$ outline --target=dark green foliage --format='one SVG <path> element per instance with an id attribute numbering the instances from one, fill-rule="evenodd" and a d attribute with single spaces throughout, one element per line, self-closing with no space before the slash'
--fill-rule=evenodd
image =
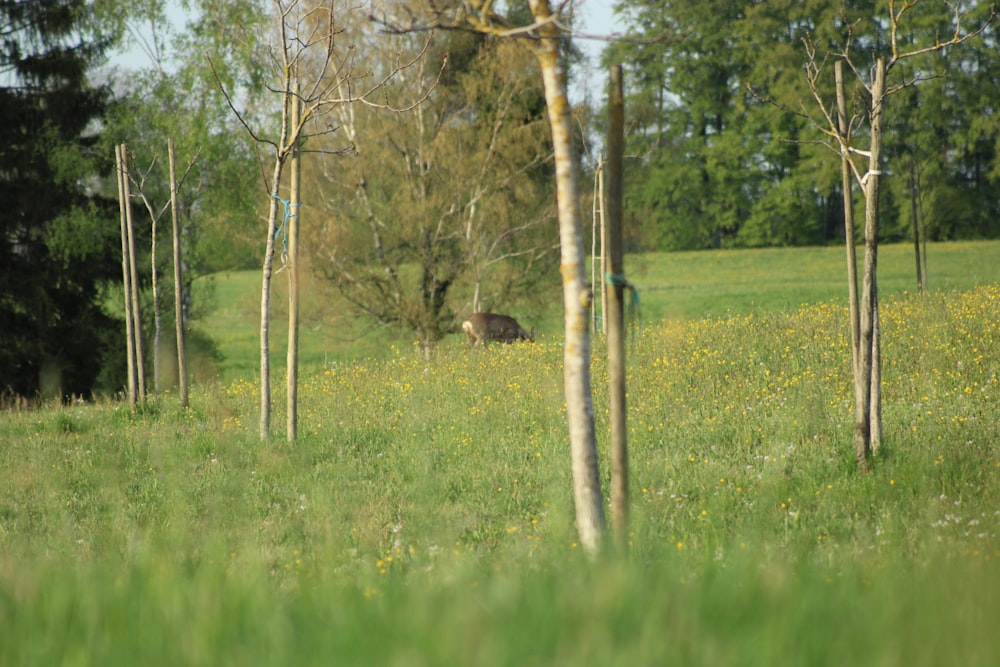
<path id="1" fill-rule="evenodd" d="M 114 321 L 101 311 L 101 285 L 121 274 L 116 252 L 120 247 L 115 203 L 94 195 L 92 178 L 106 167 L 95 153 L 95 122 L 104 111 L 108 91 L 93 86 L 87 79 L 87 71 L 108 43 L 102 35 L 87 31 L 87 3 L 75 0 L 0 3 L 0 20 L 6 27 L 0 40 L 0 208 L 0 333 L 0 391 L 32 396 L 43 390 L 64 394 L 89 394 L 114 334 Z"/>
<path id="2" fill-rule="evenodd" d="M 607 64 L 619 62 L 626 66 L 627 112 L 632 121 L 628 152 L 639 157 L 627 163 L 626 219 L 643 230 L 635 233 L 641 248 L 686 249 L 726 246 L 775 246 L 842 242 L 843 219 L 837 155 L 814 143 L 823 138 L 800 113 L 804 111 L 819 118 L 802 70 L 807 58 L 803 40 L 815 42 L 816 61 L 830 63 L 850 40 L 851 56 L 863 76 L 874 55 L 889 55 L 889 33 L 875 28 L 888 22 L 885 3 L 768 0 L 759 2 L 645 0 L 615 3 L 632 39 L 611 43 L 602 56 Z M 911 194 L 919 200 L 917 210 L 931 240 L 997 237 L 1000 191 L 999 128 L 995 113 L 1000 85 L 996 32 L 988 30 L 983 36 L 947 50 L 900 62 L 890 73 L 889 86 L 920 82 L 889 99 L 885 135 L 887 160 L 882 205 L 882 230 L 887 241 L 912 238 Z M 900 21 L 898 44 L 901 52 L 925 48 L 954 34 L 953 12 L 944 2 L 927 2 L 909 8 Z M 974 3 L 962 26 L 963 33 L 977 28 L 988 15 L 986 3 Z M 852 73 L 848 78 L 851 112 L 864 112 L 865 97 Z M 832 108 L 833 69 L 830 65 L 819 82 L 828 106 Z M 919 175 L 916 188 L 910 188 L 909 172 Z M 856 128 L 863 146 L 867 127 Z"/>

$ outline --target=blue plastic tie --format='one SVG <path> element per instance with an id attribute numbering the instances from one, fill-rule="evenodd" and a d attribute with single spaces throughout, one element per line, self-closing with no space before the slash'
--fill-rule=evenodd
<path id="1" fill-rule="evenodd" d="M 287 255 L 288 250 L 287 243 L 287 230 L 285 230 L 285 224 L 290 218 L 296 215 L 291 209 L 294 207 L 299 207 L 302 203 L 293 203 L 280 197 L 277 193 L 272 193 L 272 197 L 282 203 L 284 208 L 283 218 L 278 228 L 276 229 L 274 238 L 277 239 L 279 235 L 282 235 L 282 241 L 283 255 Z"/>

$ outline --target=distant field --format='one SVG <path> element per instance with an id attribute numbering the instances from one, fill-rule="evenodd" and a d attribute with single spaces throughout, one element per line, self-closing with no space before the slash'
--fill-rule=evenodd
<path id="1" fill-rule="evenodd" d="M 731 313 L 740 314 L 756 311 L 784 310 L 818 302 L 847 302 L 845 250 L 839 247 L 790 248 L 649 254 L 628 257 L 626 269 L 630 279 L 640 287 L 644 314 L 648 322 L 669 318 L 687 319 Z M 928 252 L 928 284 L 931 291 L 961 289 L 1000 282 L 1000 241 L 929 244 Z M 897 244 L 880 246 L 878 258 L 878 275 L 881 294 L 885 296 L 906 291 L 916 291 L 916 270 L 912 245 Z M 860 273 L 863 254 L 858 250 L 858 269 Z"/>
<path id="2" fill-rule="evenodd" d="M 639 289 L 643 325 L 649 325 L 665 319 L 686 320 L 719 315 L 794 309 L 801 305 L 822 302 L 847 303 L 845 251 L 838 247 L 825 247 L 642 254 L 626 258 L 626 275 Z M 372 326 L 363 318 L 352 314 L 338 294 L 313 279 L 302 290 L 303 297 L 300 365 L 305 369 L 320 368 L 331 363 L 368 358 L 386 358 L 392 345 L 405 349 L 412 345 L 412 337 L 396 329 Z M 217 370 L 223 380 L 254 377 L 259 367 L 260 272 L 246 271 L 218 274 L 209 278 L 214 309 L 194 325 L 215 340 L 224 359 Z M 927 254 L 930 291 L 961 289 L 1000 282 L 1000 241 L 930 244 Z M 879 282 L 883 296 L 916 290 L 914 251 L 909 244 L 881 246 L 879 254 Z M 287 333 L 287 296 L 285 276 L 279 273 L 273 279 L 271 346 L 273 368 L 283 367 Z M 541 321 L 527 323 L 537 327 L 542 336 L 561 336 L 561 296 L 554 291 L 547 300 L 553 304 Z M 449 344 L 457 344 L 462 338 L 455 334 Z"/>

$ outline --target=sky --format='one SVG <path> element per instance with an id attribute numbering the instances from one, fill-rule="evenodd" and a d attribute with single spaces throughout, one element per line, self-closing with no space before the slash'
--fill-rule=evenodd
<path id="1" fill-rule="evenodd" d="M 577 28 L 578 35 L 592 35 L 607 37 L 620 28 L 613 22 L 612 0 L 576 0 Z M 598 65 L 600 53 L 607 41 L 599 39 L 589 39 L 577 38 L 577 45 L 587 54 L 589 61 L 588 68 L 578 77 L 579 81 L 570 92 L 573 101 L 581 101 L 588 89 L 593 96 L 603 94 L 606 74 Z M 151 60 L 138 46 L 134 46 L 131 50 L 113 55 L 110 62 L 114 65 L 131 69 L 149 66 Z M 182 24 L 184 20 L 183 13 L 176 5 L 168 10 L 168 15 L 178 24 Z M 146 26 L 139 26 L 140 30 L 145 31 Z"/>
<path id="2" fill-rule="evenodd" d="M 577 45 L 587 54 L 589 61 L 587 68 L 577 76 L 577 81 L 571 86 L 570 95 L 573 102 L 582 102 L 588 93 L 595 102 L 603 99 L 606 95 L 607 72 L 599 66 L 600 53 L 607 44 L 606 40 L 577 38 Z M 582 35 L 590 35 L 609 37 L 616 31 L 620 31 L 622 27 L 615 23 L 612 11 L 612 0 L 577 0 L 576 16 L 577 34 Z"/>

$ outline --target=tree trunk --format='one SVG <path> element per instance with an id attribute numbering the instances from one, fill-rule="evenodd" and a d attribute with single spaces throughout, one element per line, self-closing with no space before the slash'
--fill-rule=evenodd
<path id="1" fill-rule="evenodd" d="M 606 285 L 607 303 L 607 339 L 609 378 L 609 415 L 611 431 L 611 495 L 612 525 L 616 546 L 623 552 L 628 546 L 629 519 L 625 347 L 623 297 L 625 286 L 622 229 L 624 125 L 624 111 L 622 67 L 618 65 L 611 67 L 609 81 L 609 127 L 607 141 L 607 273 L 602 283 Z"/>
<path id="2" fill-rule="evenodd" d="M 269 303 L 275 239 L 279 201 L 278 190 L 283 169 L 283 158 L 276 156 L 272 179 L 273 191 L 269 209 L 266 245 L 262 268 L 261 312 L 260 329 L 260 383 L 261 387 L 260 404 L 259 434 L 261 439 L 267 439 L 270 433 L 271 399 L 269 354 Z"/>
<path id="3" fill-rule="evenodd" d="M 862 470 L 867 469 L 869 456 L 869 421 L 870 375 L 866 374 L 862 365 L 860 322 L 858 296 L 859 288 L 858 284 L 852 190 L 853 178 L 851 173 L 849 148 L 851 139 L 847 120 L 845 87 L 843 76 L 843 62 L 838 60 L 835 64 L 835 81 L 837 100 L 838 126 L 841 144 L 841 169 L 844 209 L 846 259 L 849 291 L 849 322 L 851 341 L 851 356 L 855 413 L 854 448 L 856 467 Z"/>
<path id="4" fill-rule="evenodd" d="M 162 391 L 161 380 L 161 363 L 160 350 L 162 342 L 162 320 L 159 301 L 159 288 L 157 260 L 157 226 L 158 218 L 154 213 L 151 217 L 151 276 L 152 304 L 154 320 L 153 361 L 153 373 L 154 395 L 158 395 Z"/>
<path id="5" fill-rule="evenodd" d="M 286 220 L 287 246 L 287 263 L 289 299 L 287 356 L 287 409 L 286 430 L 287 440 L 292 443 L 297 437 L 297 397 L 299 318 L 299 277 L 298 238 L 299 214 L 293 210 Z M 293 145 L 290 157 L 290 205 L 301 211 L 301 197 L 300 190 L 301 160 L 298 140 Z M 291 127 L 296 127 L 299 121 L 300 105 L 299 98 L 297 94 L 291 98 Z"/>
<path id="6" fill-rule="evenodd" d="M 288 156 L 287 142 L 291 131 L 289 117 L 292 95 L 286 86 L 282 99 L 282 112 L 280 136 L 275 153 L 275 161 L 272 177 L 266 241 L 262 269 L 261 312 L 260 331 L 260 380 L 261 384 L 259 434 L 262 440 L 270 437 L 271 397 L 269 353 L 269 327 L 270 289 L 279 203 L 284 206 L 283 212 L 285 223 L 290 213 L 289 204 L 280 199 L 280 185 L 285 161 Z"/>
<path id="7" fill-rule="evenodd" d="M 142 339 L 140 300 L 135 245 L 135 239 L 130 200 L 131 195 L 130 191 L 127 146 L 122 144 L 123 181 L 128 248 L 133 327 L 133 334 L 136 370 L 137 396 L 140 403 L 145 404 L 146 393 Z"/>
<path id="8" fill-rule="evenodd" d="M 912 152 L 908 159 L 909 183 L 912 223 L 915 257 L 917 286 L 918 292 L 923 292 L 925 288 L 925 279 L 923 273 L 923 263 L 921 257 L 921 236 L 919 220 L 919 213 L 916 160 Z"/>
<path id="9" fill-rule="evenodd" d="M 872 438 L 871 417 L 879 408 L 872 400 L 872 382 L 880 377 L 880 372 L 873 367 L 880 358 L 878 330 L 876 324 L 878 304 L 877 283 L 876 279 L 879 225 L 879 193 L 883 114 L 885 95 L 885 59 L 878 58 L 871 90 L 870 130 L 871 140 L 868 170 L 864 179 L 865 191 L 865 250 L 860 315 L 862 400 L 856 400 L 855 422 L 855 443 L 856 463 L 860 469 L 867 469 L 871 453 L 877 450 L 879 443 Z"/>
<path id="10" fill-rule="evenodd" d="M 881 381 L 881 347 L 880 310 L 877 297 L 877 280 L 875 280 L 875 296 L 872 316 L 873 324 L 873 339 L 871 384 L 869 413 L 870 445 L 873 454 L 878 452 L 881 444 L 882 434 L 882 404 Z"/>
<path id="11" fill-rule="evenodd" d="M 174 143 L 172 137 L 168 142 L 168 150 L 173 250 L 175 310 L 175 332 L 177 353 L 178 383 L 178 392 L 181 408 L 187 408 L 189 404 L 187 381 L 183 308 L 182 258 L 178 215 L 176 170 L 175 161 Z"/>
<path id="12" fill-rule="evenodd" d="M 540 37 L 534 46 L 541 70 L 554 149 L 564 302 L 565 332 L 564 361 L 564 377 L 577 525 L 581 545 L 588 553 L 595 554 L 601 546 L 606 529 L 597 458 L 590 372 L 590 339 L 587 318 L 592 295 L 586 284 L 584 250 L 577 189 L 578 185 L 575 160 L 572 149 L 572 123 L 560 55 L 561 33 L 557 25 L 550 20 L 552 16 L 548 0 L 530 0 L 530 6 L 539 28 Z"/>
<path id="13" fill-rule="evenodd" d="M 127 382 L 130 407 L 134 414 L 137 409 L 137 384 L 131 294 L 131 281 L 126 209 L 128 205 L 126 185 L 124 144 L 116 144 L 115 153 L 118 181 L 118 194 L 119 198 L 122 253 L 123 287 L 124 297 L 126 334 L 127 368 Z"/>
<path id="14" fill-rule="evenodd" d="M 835 76 L 838 117 L 838 127 L 841 137 L 841 168 L 847 272 L 849 297 L 849 319 L 852 365 L 853 376 L 856 390 L 858 386 L 859 374 L 858 366 L 859 358 L 859 324 L 858 285 L 852 188 L 853 184 L 848 148 L 851 142 L 846 109 L 846 96 L 843 75 L 843 60 L 835 62 Z"/>
<path id="15" fill-rule="evenodd" d="M 604 158 L 602 153 L 598 159 L 598 163 L 594 175 L 592 214 L 591 274 L 591 285 L 596 285 L 598 280 L 597 276 L 598 254 L 597 246 L 598 240 L 598 218 L 603 215 L 603 180 Z M 591 304 L 591 314 L 592 330 L 595 334 L 599 332 L 598 324 L 597 303 L 596 298 Z"/>

